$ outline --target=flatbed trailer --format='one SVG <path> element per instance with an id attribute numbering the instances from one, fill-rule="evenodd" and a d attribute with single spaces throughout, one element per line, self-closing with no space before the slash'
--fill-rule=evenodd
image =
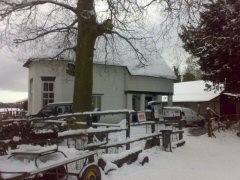
<path id="1" fill-rule="evenodd" d="M 75 157 L 70 158 L 66 158 L 62 160 L 55 163 L 44 166 L 41 167 L 36 164 L 36 158 L 35 160 L 35 164 L 36 168 L 32 170 L 28 171 L 17 171 L 15 172 L 3 171 L 2 172 L 0 168 L 0 180 L 15 180 L 34 179 L 39 179 L 37 180 L 44 179 L 44 180 L 49 179 L 53 180 L 56 179 L 68 179 L 68 176 L 76 176 L 78 180 L 101 180 L 101 173 L 98 166 L 97 165 L 93 163 L 89 163 L 88 160 L 93 158 L 96 153 L 92 151 L 88 151 L 90 152 L 85 152 Z M 70 170 L 68 167 L 69 164 L 74 163 L 80 161 L 78 160 L 83 160 L 84 162 L 83 167 L 80 169 Z M 18 152 L 18 154 L 14 153 L 12 157 L 15 156 L 20 155 L 24 155 L 24 151 L 23 153 Z M 36 157 L 40 157 L 42 155 L 36 154 L 38 153 L 32 154 L 28 152 L 27 156 L 28 155 L 36 155 Z M 49 152 L 50 155 L 54 152 L 47 150 L 49 151 L 43 154 L 45 155 Z M 56 154 L 60 151 L 55 151 Z M 43 153 L 42 150 L 41 153 Z"/>

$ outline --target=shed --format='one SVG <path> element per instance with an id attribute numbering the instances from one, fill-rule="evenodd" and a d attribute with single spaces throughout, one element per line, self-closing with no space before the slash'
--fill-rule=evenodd
<path id="1" fill-rule="evenodd" d="M 209 107 L 219 114 L 220 114 L 220 95 L 223 91 L 223 89 L 218 91 L 214 90 L 208 91 L 210 90 L 207 90 L 205 81 L 201 80 L 197 80 L 199 81 L 190 81 L 186 82 L 174 83 L 174 87 L 173 104 L 176 106 L 181 106 L 190 108 L 194 110 L 200 114 L 205 115 L 206 113 L 206 107 Z"/>

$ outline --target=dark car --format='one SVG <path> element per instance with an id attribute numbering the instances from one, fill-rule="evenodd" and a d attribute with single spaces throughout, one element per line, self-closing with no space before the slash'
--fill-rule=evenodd
<path id="1" fill-rule="evenodd" d="M 72 111 L 72 103 L 70 102 L 61 102 L 59 103 L 50 103 L 42 108 L 37 114 L 31 115 L 31 117 L 44 117 L 57 116 L 63 114 L 71 113 Z"/>
<path id="2" fill-rule="evenodd" d="M 60 102 L 56 103 L 50 103 L 42 108 L 38 113 L 30 116 L 32 118 L 38 118 L 51 117 L 55 117 L 59 115 L 65 114 L 72 113 L 72 103 L 70 102 Z M 93 115 L 92 117 L 92 121 L 94 122 L 98 122 L 100 119 L 100 117 L 96 115 Z M 96 108 L 92 111 L 97 111 L 101 110 L 99 108 Z"/>
<path id="3" fill-rule="evenodd" d="M 50 103 L 45 106 L 36 114 L 30 116 L 32 132 L 31 137 L 35 137 L 38 138 L 49 136 L 54 137 L 56 136 L 56 132 L 63 131 L 67 129 L 67 123 L 63 120 L 57 119 L 56 116 L 64 114 L 71 113 L 72 111 L 72 103 L 70 102 L 60 102 L 56 103 Z M 43 130 L 45 131 L 43 134 Z"/>

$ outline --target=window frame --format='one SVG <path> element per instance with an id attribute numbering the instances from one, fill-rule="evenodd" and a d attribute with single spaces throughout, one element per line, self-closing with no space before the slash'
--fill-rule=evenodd
<path id="1" fill-rule="evenodd" d="M 46 105 L 50 103 L 54 103 L 55 93 L 54 94 L 55 85 L 54 81 L 42 81 L 42 92 L 41 90 L 42 96 L 42 107 L 44 107 Z M 47 97 L 45 97 L 43 96 L 47 95 Z M 47 86 L 44 85 L 48 84 L 47 85 Z M 49 87 L 52 86 L 52 88 Z M 47 87 L 47 89 L 44 88 Z"/>
<path id="2" fill-rule="evenodd" d="M 99 95 L 93 94 L 92 97 L 92 102 L 93 110 L 96 108 L 98 108 L 98 110 L 101 110 L 102 96 L 103 95 Z"/>

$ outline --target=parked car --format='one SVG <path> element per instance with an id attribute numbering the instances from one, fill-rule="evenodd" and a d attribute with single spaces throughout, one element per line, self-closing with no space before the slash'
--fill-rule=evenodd
<path id="1" fill-rule="evenodd" d="M 55 133 L 57 132 L 66 130 L 67 126 L 67 124 L 66 122 L 61 120 L 61 121 L 56 119 L 56 116 L 63 114 L 71 113 L 72 111 L 72 103 L 70 102 L 61 102 L 57 103 L 50 103 L 45 106 L 36 114 L 30 115 L 31 124 L 32 132 L 31 136 L 35 137 L 35 133 L 37 137 L 38 136 L 41 136 L 41 134 L 44 130 L 45 131 L 43 136 L 45 136 L 46 133 Z M 51 120 L 49 120 L 49 117 L 51 117 Z M 49 130 L 52 130 L 52 132 L 49 132 Z"/>
<path id="2" fill-rule="evenodd" d="M 70 102 L 60 102 L 58 103 L 50 103 L 45 106 L 36 114 L 29 116 L 32 117 L 46 117 L 55 116 L 63 114 L 71 113 L 72 111 L 72 103 Z"/>
<path id="3" fill-rule="evenodd" d="M 205 125 L 205 118 L 202 116 L 196 113 L 196 112 L 189 108 L 181 107 L 164 107 L 163 110 L 163 117 L 165 122 L 177 122 L 182 121 L 183 126 L 190 126 L 194 125 L 203 126 Z"/>
<path id="4" fill-rule="evenodd" d="M 65 114 L 72 113 L 72 103 L 70 102 L 61 102 L 57 103 L 50 103 L 45 106 L 36 114 L 30 116 L 31 118 L 35 118 L 41 117 L 39 118 L 46 117 L 55 117 L 59 115 Z M 100 117 L 96 115 L 91 117 L 93 122 L 98 122 L 100 119 Z M 99 111 L 100 109 L 95 107 L 93 111 Z"/>

